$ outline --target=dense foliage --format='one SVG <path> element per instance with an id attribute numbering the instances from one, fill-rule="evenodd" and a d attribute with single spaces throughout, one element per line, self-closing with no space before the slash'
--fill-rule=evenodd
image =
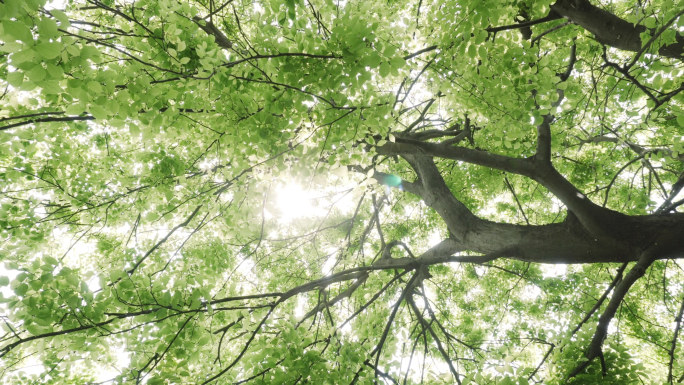
<path id="1" fill-rule="evenodd" d="M 474 384 L 608 384 L 675 383 L 684 381 L 681 328 L 684 305 L 684 213 L 684 96 L 684 11 L 676 1 L 531 0 L 363 1 L 339 0 L 0 0 L 0 377 L 3 383 L 290 384 L 417 383 Z"/>

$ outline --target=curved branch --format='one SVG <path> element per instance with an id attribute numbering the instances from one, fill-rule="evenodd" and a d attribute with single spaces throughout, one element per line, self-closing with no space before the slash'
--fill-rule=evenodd
<path id="1" fill-rule="evenodd" d="M 392 155 L 401 155 L 411 163 L 421 179 L 430 178 L 422 181 L 424 186 L 445 186 L 438 189 L 431 187 L 431 190 L 438 190 L 440 195 L 452 195 L 444 183 L 439 172 L 428 157 L 437 157 L 467 162 L 473 164 L 496 169 L 528 177 L 536 181 L 546 188 L 560 200 L 571 211 L 575 214 L 585 228 L 598 237 L 621 238 L 621 229 L 615 226 L 627 220 L 626 216 L 597 205 L 592 202 L 552 166 L 550 162 L 540 158 L 515 158 L 491 153 L 484 151 L 461 147 L 449 146 L 442 143 L 426 143 L 397 137 L 397 141 L 393 143 L 389 142 L 377 148 L 379 154 Z M 459 207 L 458 212 L 452 213 L 458 216 L 458 222 L 474 216 L 459 202 L 454 197 L 447 205 L 451 207 L 443 213 L 451 212 L 454 207 Z M 431 206 L 431 191 L 426 191 L 422 194 L 418 194 Z M 451 222 L 445 218 L 448 224 Z"/>
<path id="2" fill-rule="evenodd" d="M 388 142 L 381 146 L 377 147 L 377 153 L 384 155 L 417 155 L 421 154 L 429 156 L 462 161 L 525 176 L 530 176 L 534 174 L 534 166 L 529 159 L 516 158 L 490 153 L 485 151 L 461 147 L 449 146 L 439 143 L 430 143 L 404 138 L 397 135 L 396 142 Z"/>
<path id="3" fill-rule="evenodd" d="M 595 332 L 585 354 L 587 360 L 579 365 L 569 374 L 569 378 L 574 377 L 586 369 L 595 358 L 599 358 L 603 361 L 602 345 L 607 335 L 609 325 L 626 295 L 635 282 L 644 275 L 649 266 L 657 259 L 659 248 L 656 242 L 656 244 L 644 252 L 638 261 L 615 287 L 613 295 L 605 309 L 601 315 Z"/>

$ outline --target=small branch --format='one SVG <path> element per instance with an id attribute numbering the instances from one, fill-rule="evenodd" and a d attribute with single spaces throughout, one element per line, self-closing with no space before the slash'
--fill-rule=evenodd
<path id="1" fill-rule="evenodd" d="M 235 79 L 250 82 L 272 85 L 278 88 L 280 87 L 288 89 L 302 93 L 313 97 L 328 104 L 332 107 L 336 109 L 345 110 L 357 110 L 357 107 L 349 106 L 340 106 L 331 99 L 326 98 L 322 96 L 306 90 L 302 88 L 296 87 L 291 85 L 268 80 L 261 79 L 251 78 L 235 75 L 228 75 Z"/>
<path id="2" fill-rule="evenodd" d="M 669 358 L 667 382 L 673 385 L 673 366 L 675 358 L 675 352 L 678 336 L 681 329 L 682 319 L 684 312 L 684 300 L 683 298 L 680 308 L 676 317 L 675 318 L 676 324 L 672 340 L 670 349 L 668 352 Z"/>
<path id="3" fill-rule="evenodd" d="M 359 288 L 366 281 L 368 277 L 368 273 L 366 272 L 360 275 L 348 288 L 341 292 L 332 299 L 330 300 L 326 300 L 322 303 L 320 303 L 301 318 L 295 327 L 299 327 L 304 321 L 320 311 L 324 308 L 328 308 L 333 306 L 337 303 L 343 299 L 350 297 L 353 292 Z"/>
<path id="4" fill-rule="evenodd" d="M 579 331 L 583 324 L 587 322 L 596 311 L 598 310 L 614 287 L 622 280 L 623 273 L 627 266 L 627 263 L 623 263 L 617 272 L 615 277 L 599 299 L 592 308 L 571 332 L 571 335 L 573 335 Z"/>
<path id="5" fill-rule="evenodd" d="M 632 164 L 642 159 L 642 156 L 638 156 L 637 158 L 632 159 L 618 170 L 609 183 L 606 187 L 606 189 L 604 197 L 603 206 L 606 206 L 607 202 L 608 201 L 610 192 L 614 183 L 617 179 L 620 174 L 628 167 Z"/>
<path id="6" fill-rule="evenodd" d="M 532 381 L 533 378 L 536 374 L 541 368 L 545 361 L 546 361 L 553 351 L 555 347 L 555 345 L 551 343 L 549 349 L 545 355 L 532 373 L 528 377 L 528 381 Z"/>
<path id="7" fill-rule="evenodd" d="M 577 60 L 576 51 L 576 44 L 573 44 L 571 48 L 570 56 L 568 65 L 566 70 L 560 77 L 561 82 L 563 82 L 567 80 L 571 74 L 575 64 Z M 557 104 L 560 104 L 561 99 L 557 100 Z"/>
<path id="8" fill-rule="evenodd" d="M 572 24 L 571 20 L 566 22 L 558 25 L 557 25 L 545 31 L 531 39 L 531 45 L 534 45 L 534 43 L 540 41 L 542 37 L 553 32 L 558 30 L 568 25 Z"/>
<path id="9" fill-rule="evenodd" d="M 28 120 L 7 125 L 3 126 L 0 126 L 0 131 L 7 130 L 16 127 L 27 125 L 35 123 L 54 122 L 62 122 L 83 121 L 94 120 L 95 118 L 89 115 L 84 116 L 80 116 L 60 117 L 51 117 L 35 119 Z"/>
<path id="10" fill-rule="evenodd" d="M 281 58 L 286 57 L 298 57 L 316 59 L 341 59 L 343 56 L 328 54 L 330 55 L 320 54 L 315 54 L 300 52 L 282 52 L 284 53 L 266 54 L 262 54 L 254 55 L 233 61 L 221 65 L 224 67 L 232 67 L 242 63 L 247 62 L 254 60 L 267 59 Z"/>
<path id="11" fill-rule="evenodd" d="M 267 314 L 263 317 L 261 321 L 253 331 L 250 336 L 250 337 L 244 345 L 242 349 L 232 362 L 230 364 L 213 376 L 201 383 L 204 385 L 214 381 L 223 375 L 236 365 L 242 358 L 270 316 L 276 307 L 278 303 L 282 303 L 282 300 L 275 304 L 272 305 Z"/>
<path id="12" fill-rule="evenodd" d="M 550 156 L 551 154 L 551 131 L 550 126 L 555 118 L 552 113 L 548 113 L 543 116 L 543 120 L 537 127 L 537 145 L 535 159 L 548 164 L 551 168 Z M 566 71 L 562 74 L 558 75 L 560 79 L 560 83 L 566 81 L 569 77 L 573 69 L 576 62 L 576 45 L 572 44 L 569 60 Z M 552 108 L 558 107 L 564 98 L 564 93 L 562 89 L 557 89 L 558 97 L 556 101 L 552 104 Z"/>
<path id="13" fill-rule="evenodd" d="M 138 260 L 132 268 L 127 271 L 129 276 L 133 274 L 137 269 L 155 250 L 169 239 L 173 233 L 179 229 L 188 225 L 191 220 L 195 217 L 202 205 L 198 205 L 186 220 L 176 226 L 163 238 L 147 251 L 143 257 Z"/>
<path id="14" fill-rule="evenodd" d="M 373 351 L 370 353 L 376 355 L 375 361 L 376 375 L 378 374 L 377 369 L 383 347 L 388 335 L 395 317 L 401 305 L 407 298 L 415 287 L 419 280 L 422 280 L 423 275 L 420 271 L 416 271 L 410 279 L 402 291 L 400 296 L 396 303 L 393 307 L 384 329 L 381 335 L 380 340 Z"/>
<path id="15" fill-rule="evenodd" d="M 420 78 L 426 71 L 434 62 L 437 56 L 436 55 L 426 63 L 416 76 L 406 88 L 403 81 L 399 89 L 405 88 L 405 91 L 401 101 L 397 98 L 394 104 L 395 105 L 399 102 L 403 103 L 411 92 L 413 88 Z M 397 97 L 399 96 L 399 90 L 397 93 Z"/>
<path id="16" fill-rule="evenodd" d="M 409 60 L 424 53 L 432 51 L 437 49 L 438 47 L 437 45 L 433 45 L 419 50 L 413 53 L 403 57 L 404 60 Z"/>
<path id="17" fill-rule="evenodd" d="M 677 196 L 684 186 L 684 172 L 682 172 L 672 188 L 671 191 L 665 200 L 656 211 L 656 213 L 663 213 L 672 210 L 672 200 Z"/>
<path id="18" fill-rule="evenodd" d="M 680 16 L 684 15 L 684 9 L 676 14 L 669 20 L 664 24 L 663 24 L 659 30 L 655 32 L 647 42 L 642 46 L 640 50 L 638 50 L 636 54 L 630 63 L 624 67 L 628 69 L 633 67 L 644 52 L 652 45 L 654 41 L 674 23 Z"/>
<path id="19" fill-rule="evenodd" d="M 419 117 L 414 120 L 403 132 L 403 133 L 407 133 L 409 132 L 417 125 L 425 119 L 425 116 L 429 109 L 435 101 L 435 100 L 436 99 L 433 98 L 429 99 L 426 105 L 420 113 Z"/>
<path id="20" fill-rule="evenodd" d="M 53 112 L 45 112 L 28 114 L 16 116 L 11 116 L 3 118 L 0 118 L 0 122 L 3 122 L 13 120 L 30 118 L 39 116 L 60 115 L 64 115 L 64 111 L 55 111 Z"/>
<path id="21" fill-rule="evenodd" d="M 374 193 L 372 196 L 372 200 L 374 211 L 373 213 L 375 220 L 376 227 L 381 244 L 381 248 L 387 249 L 386 248 L 386 244 L 380 222 L 379 211 L 382 206 L 381 201 L 380 205 L 377 201 L 376 196 Z"/>
<path id="22" fill-rule="evenodd" d="M 442 345 L 441 341 L 432 327 L 423 317 L 420 311 L 415 303 L 411 297 L 407 300 L 414 313 L 425 330 L 427 330 L 432 338 L 436 345 L 438 350 L 444 359 L 457 383 L 460 385 L 462 383 L 460 379 L 460 375 L 453 365 L 452 360 Z"/>
<path id="23" fill-rule="evenodd" d="M 603 59 L 606 66 L 613 68 L 621 74 L 646 94 L 650 99 L 654 101 L 656 105 L 660 105 L 661 103 L 655 95 L 651 91 L 638 81 L 635 77 L 630 74 L 628 70 L 615 63 L 611 62 L 607 57 L 607 52 L 604 46 L 603 55 Z"/>
<path id="24" fill-rule="evenodd" d="M 624 298 L 634 283 L 645 274 L 647 269 L 657 258 L 657 242 L 654 246 L 643 252 L 639 260 L 625 276 L 616 286 L 613 295 L 608 304 L 599 318 L 597 327 L 593 337 L 588 347 L 585 355 L 587 359 L 570 372 L 568 379 L 572 378 L 584 371 L 595 358 L 600 358 L 605 372 L 605 364 L 602 358 L 603 357 L 602 346 L 607 334 L 609 325 L 616 313 Z"/>
<path id="25" fill-rule="evenodd" d="M 498 32 L 506 30 L 518 29 L 544 23 L 562 18 L 563 17 L 552 11 L 546 16 L 538 19 L 525 22 L 507 25 L 496 27 L 489 27 L 485 29 L 488 33 L 496 34 Z"/>
<path id="26" fill-rule="evenodd" d="M 213 10 L 212 10 L 210 14 L 209 14 L 204 18 L 211 18 L 215 15 L 222 11 L 226 6 L 230 5 L 233 1 L 234 0 L 227 0 L 225 3 Z"/>
<path id="27" fill-rule="evenodd" d="M 517 205 L 527 225 L 531 225 L 520 202 L 513 188 L 513 187 L 506 176 L 504 174 L 504 181 L 507 187 L 512 194 Z"/>

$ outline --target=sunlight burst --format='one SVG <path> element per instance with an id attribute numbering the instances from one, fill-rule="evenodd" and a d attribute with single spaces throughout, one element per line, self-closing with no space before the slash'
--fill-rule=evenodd
<path id="1" fill-rule="evenodd" d="M 318 217 L 325 214 L 325 209 L 319 205 L 318 197 L 313 191 L 303 188 L 300 184 L 293 182 L 289 182 L 278 189 L 276 195 L 276 201 L 278 213 L 278 219 L 282 222 L 290 222 L 296 219 L 305 218 Z"/>

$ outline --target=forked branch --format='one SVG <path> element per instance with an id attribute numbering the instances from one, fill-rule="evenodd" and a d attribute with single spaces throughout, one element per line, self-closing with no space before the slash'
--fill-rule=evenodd
<path id="1" fill-rule="evenodd" d="M 643 253 L 639 260 L 616 286 L 612 297 L 601 315 L 595 332 L 585 354 L 586 360 L 580 364 L 569 374 L 569 378 L 575 377 L 587 368 L 592 361 L 597 358 L 601 358 L 602 364 L 602 369 L 605 375 L 607 369 L 603 360 L 603 354 L 602 347 L 607 335 L 609 325 L 626 295 L 635 282 L 644 275 L 649 266 L 657 259 L 657 247 L 653 247 Z"/>

